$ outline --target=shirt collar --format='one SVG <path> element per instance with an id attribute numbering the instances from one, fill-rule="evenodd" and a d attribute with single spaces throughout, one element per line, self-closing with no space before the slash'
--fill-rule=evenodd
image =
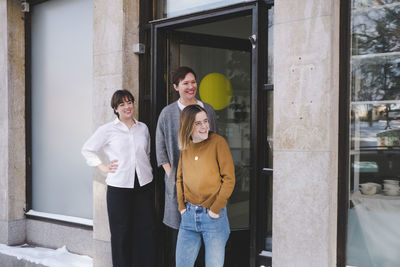
<path id="1" fill-rule="evenodd" d="M 182 111 L 186 106 L 181 103 L 180 99 L 179 98 L 178 101 L 177 101 L 179 109 Z M 204 105 L 201 101 L 197 100 L 196 99 L 197 103 L 195 104 L 199 105 L 204 108 Z"/>
<path id="2" fill-rule="evenodd" d="M 126 129 L 127 127 L 124 123 L 120 121 L 118 117 L 114 119 L 113 124 L 113 125 L 120 126 L 124 126 Z M 135 122 L 134 126 L 133 124 L 132 127 L 134 127 L 138 125 L 138 121 L 134 118 L 133 119 Z"/>

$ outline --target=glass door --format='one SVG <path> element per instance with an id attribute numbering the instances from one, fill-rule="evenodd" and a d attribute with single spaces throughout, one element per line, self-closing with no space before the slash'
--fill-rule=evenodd
<path id="1" fill-rule="evenodd" d="M 196 72 L 198 85 L 198 94 L 197 98 L 212 105 L 216 112 L 218 133 L 225 137 L 230 147 L 235 164 L 236 182 L 235 189 L 227 205 L 228 213 L 231 229 L 231 236 L 227 245 L 227 251 L 226 266 L 248 266 L 249 217 L 250 172 L 251 168 L 250 153 L 250 129 L 251 79 L 251 44 L 248 39 L 251 33 L 252 15 L 248 15 L 220 21 L 172 30 L 167 32 L 168 54 L 167 59 L 168 63 L 167 68 L 169 74 L 179 66 L 189 66 Z M 175 101 L 178 96 L 169 82 L 168 101 Z M 224 91 L 227 95 L 220 95 L 216 91 Z M 236 30 L 227 31 L 229 25 Z"/>

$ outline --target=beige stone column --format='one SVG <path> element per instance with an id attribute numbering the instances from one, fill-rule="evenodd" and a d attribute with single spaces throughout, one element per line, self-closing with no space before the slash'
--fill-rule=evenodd
<path id="1" fill-rule="evenodd" d="M 275 2 L 274 55 L 274 131 L 273 234 L 273 266 L 286 267 L 307 267 L 336 266 L 337 195 L 338 137 L 338 94 L 339 68 L 338 64 L 339 48 L 339 0 L 280 0 Z"/>
<path id="2" fill-rule="evenodd" d="M 19 1 L 13 0 L 0 0 L 0 243 L 12 244 L 22 244 L 25 240 L 25 223 L 24 216 L 25 194 L 25 114 L 25 66 L 24 15 L 20 10 L 20 6 Z"/>
<path id="3" fill-rule="evenodd" d="M 101 125 L 114 119 L 114 115 L 110 106 L 110 100 L 112 95 L 115 90 L 124 88 L 132 92 L 136 99 L 135 104 L 136 116 L 138 108 L 138 95 L 139 91 L 138 84 L 138 71 L 139 67 L 138 58 L 133 52 L 133 45 L 139 41 L 139 1 L 117 0 L 113 1 L 99 0 L 94 0 L 94 47 L 93 51 L 94 63 L 94 78 L 93 99 L 94 129 Z M 94 205 L 94 230 L 93 234 L 94 242 L 94 266 L 111 266 L 111 258 L 109 228 L 108 224 L 106 202 L 106 190 L 105 177 L 96 171 L 94 179 L 93 189 Z"/>

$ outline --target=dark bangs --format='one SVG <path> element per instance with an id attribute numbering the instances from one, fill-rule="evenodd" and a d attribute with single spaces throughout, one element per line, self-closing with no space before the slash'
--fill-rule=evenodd
<path id="1" fill-rule="evenodd" d="M 118 105 L 124 102 L 125 101 L 130 101 L 134 102 L 134 98 L 133 96 L 128 90 L 124 89 L 125 90 L 117 90 L 113 95 L 111 101 L 111 106 L 113 109 L 114 111 L 118 106 Z"/>

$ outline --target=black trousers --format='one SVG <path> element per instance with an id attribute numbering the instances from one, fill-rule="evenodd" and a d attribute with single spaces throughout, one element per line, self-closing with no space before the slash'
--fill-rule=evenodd
<path id="1" fill-rule="evenodd" d="M 134 189 L 108 186 L 107 191 L 107 206 L 111 238 L 112 259 L 114 267 L 156 267 L 156 248 L 154 222 L 155 218 L 154 209 L 153 183 L 140 187 L 135 177 L 135 185 Z"/>
<path id="2" fill-rule="evenodd" d="M 167 226 L 165 226 L 165 238 L 166 242 L 165 247 L 165 258 L 164 267 L 175 267 L 175 259 L 176 247 L 177 243 L 178 229 L 171 228 Z"/>

